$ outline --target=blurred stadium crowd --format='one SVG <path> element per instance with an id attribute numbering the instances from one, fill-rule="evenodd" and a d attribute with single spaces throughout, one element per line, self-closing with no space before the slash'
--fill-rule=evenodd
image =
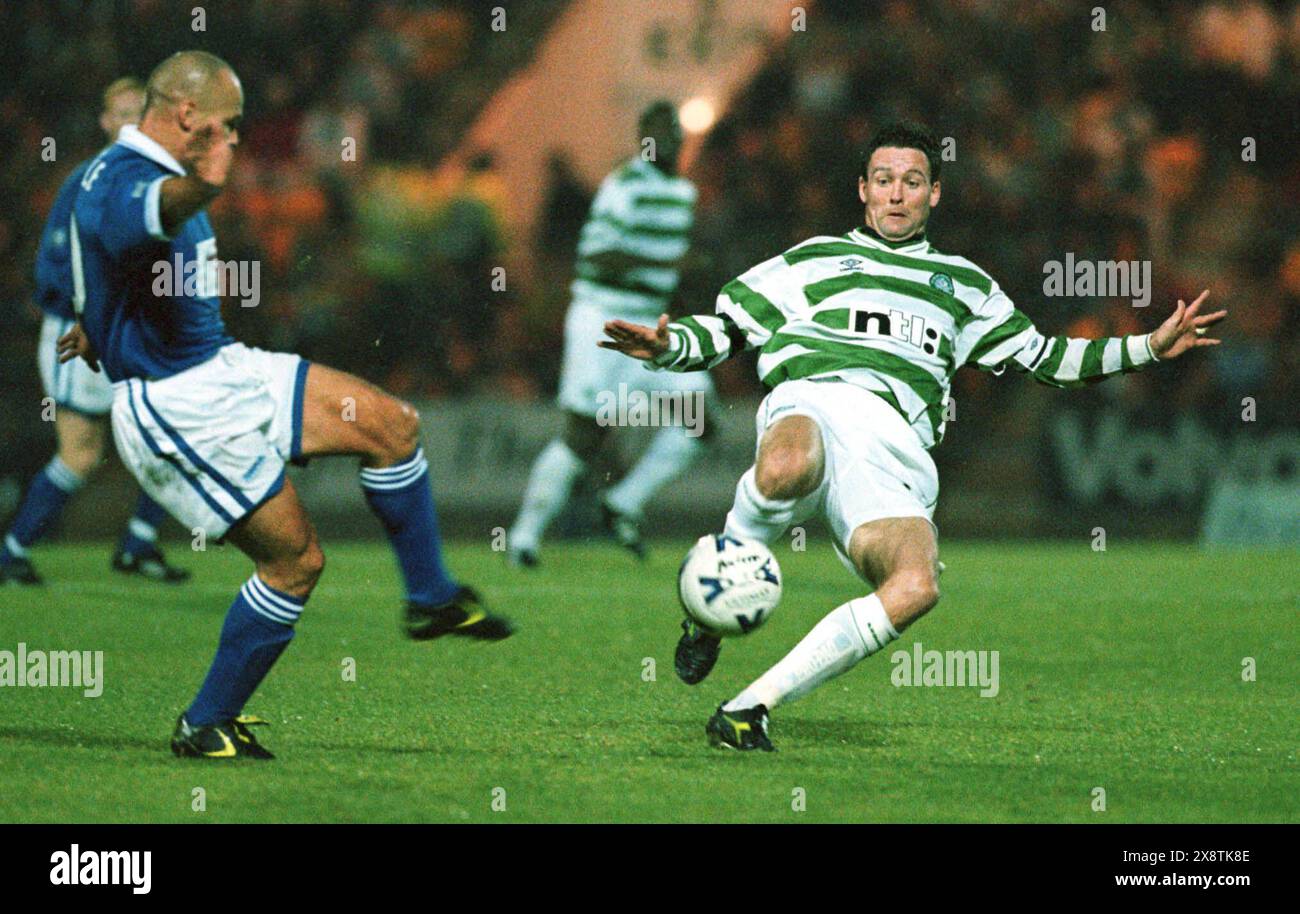
<path id="1" fill-rule="evenodd" d="M 502 190 L 491 181 L 485 156 L 456 187 L 432 187 L 428 170 L 450 151 L 500 82 L 527 57 L 561 4 L 464 0 L 356 2 L 352 0 L 225 0 L 218 4 L 183 4 L 168 0 L 45 0 L 0 4 L 0 64 L 9 77 L 0 93 L 0 125 L 11 137 L 0 152 L 0 190 L 7 204 L 0 214 L 0 312 L 10 329 L 2 343 L 5 388 L 35 390 L 31 368 L 39 317 L 31 304 L 33 258 L 47 211 L 64 175 L 104 144 L 97 123 L 101 90 L 126 73 L 144 79 L 151 68 L 175 50 L 196 46 L 221 55 L 235 67 L 245 87 L 245 128 L 230 185 L 210 210 L 223 259 L 260 260 L 262 295 L 258 308 L 226 307 L 231 333 L 250 343 L 298 351 L 381 380 L 411 395 L 463 389 L 473 379 L 490 384 L 481 356 L 491 348 L 484 337 L 502 303 L 471 277 L 484 276 L 503 244 L 496 203 Z M 509 31 L 492 32 L 490 9 L 505 8 Z M 47 136 L 57 142 L 54 162 L 41 157 Z M 206 9 L 201 31 L 195 29 L 194 9 Z"/>
<path id="2" fill-rule="evenodd" d="M 956 142 L 930 235 L 937 248 L 967 256 L 990 272 L 1045 332 L 1090 336 L 1151 330 L 1174 300 L 1209 286 L 1232 313 L 1224 347 L 1173 372 L 1151 372 L 1088 391 L 1094 403 L 1162 412 L 1251 396 L 1294 405 L 1300 372 L 1300 1 L 1208 0 L 1106 3 L 1106 32 L 1095 32 L 1077 3 L 1032 0 L 821 0 L 709 134 L 689 174 L 699 184 L 698 243 L 679 298 L 683 310 L 707 310 L 724 281 L 811 234 L 842 234 L 862 219 L 855 191 L 859 148 L 882 119 L 914 116 Z M 562 2 L 230 0 L 199 34 L 163 0 L 52 2 L 0 5 L 1 61 L 10 78 L 0 95 L 0 126 L 8 137 L 0 170 L 0 305 L 5 389 L 37 390 L 31 362 L 38 321 L 31 299 L 31 261 L 45 213 L 64 174 L 102 143 L 95 124 L 99 91 L 116 76 L 146 72 L 167 54 L 186 45 L 210 49 L 232 62 L 247 87 L 246 131 L 232 186 L 212 210 L 222 258 L 261 260 L 262 306 L 227 310 L 233 333 L 246 341 L 326 360 L 413 396 L 492 391 L 526 399 L 553 392 L 573 245 L 592 193 L 557 154 L 538 234 L 522 238 L 501 217 L 505 188 L 486 149 L 454 183 L 438 185 L 429 176 L 488 97 L 530 54 Z M 1043 265 L 1068 253 L 1082 260 L 1152 260 L 1153 294 L 1146 312 L 1121 299 L 1043 297 Z M 1037 400 L 1002 387 L 994 410 L 993 377 L 962 371 L 954 387 L 961 415 L 996 418 L 980 435 L 1019 425 Z M 490 267 L 530 259 L 532 286 L 491 292 Z M 719 371 L 723 393 L 757 392 L 750 361 Z M 493 34 L 485 5 L 509 10 L 510 30 Z M 340 136 L 354 139 L 359 169 L 340 155 Z M 42 138 L 57 138 L 57 162 L 41 161 Z M 1246 137 L 1256 140 L 1256 161 L 1242 161 Z M 1285 410 L 1261 410 L 1260 422 L 1286 419 Z M 1239 408 L 1207 418 L 1228 425 Z"/>
<path id="3" fill-rule="evenodd" d="M 1300 3 L 1231 2 L 1107 3 L 1107 32 L 1094 33 L 1079 4 L 1020 0 L 859 3 L 819 2 L 808 29 L 776 57 L 712 134 L 699 167 L 701 249 L 714 257 L 705 290 L 812 233 L 839 234 L 862 219 L 854 184 L 861 146 L 878 123 L 894 114 L 919 118 L 956 143 L 928 234 L 939 249 L 968 257 L 988 271 L 1045 332 L 1095 336 L 1152 330 L 1178 297 L 1190 299 L 1205 286 L 1232 312 L 1223 347 L 1172 372 L 1148 372 L 1071 396 L 1167 414 L 1184 405 L 1204 414 L 1209 396 L 1239 405 L 1207 419 L 1239 423 L 1240 397 L 1250 395 L 1284 407 L 1297 401 L 1300 300 Z M 1044 264 L 1070 253 L 1093 260 L 1152 260 L 1153 296 L 1146 312 L 1121 299 L 1044 297 Z M 953 382 L 961 418 L 981 412 L 996 378 L 965 370 Z M 1006 409 L 1010 387 L 1004 384 L 987 418 L 1015 428 L 1024 418 Z M 1241 159 L 1246 136 L 1259 141 L 1257 162 Z"/>

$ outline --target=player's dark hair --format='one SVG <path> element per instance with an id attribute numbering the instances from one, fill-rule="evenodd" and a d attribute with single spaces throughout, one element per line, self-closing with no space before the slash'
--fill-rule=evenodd
<path id="1" fill-rule="evenodd" d="M 870 158 L 876 149 L 884 147 L 917 149 L 925 155 L 929 164 L 931 183 L 940 180 L 941 167 L 940 146 L 934 134 L 925 126 L 913 121 L 889 121 L 876 131 L 862 155 L 861 171 L 863 178 L 867 178 L 867 169 Z"/>

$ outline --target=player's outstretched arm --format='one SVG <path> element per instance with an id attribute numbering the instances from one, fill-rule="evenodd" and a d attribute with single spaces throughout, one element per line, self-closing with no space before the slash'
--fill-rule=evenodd
<path id="1" fill-rule="evenodd" d="M 653 328 L 620 320 L 606 322 L 604 330 L 609 339 L 598 341 L 600 347 L 615 350 L 638 360 L 652 361 L 667 353 L 670 347 L 668 326 L 669 316 L 663 313 L 659 318 L 657 327 Z"/>
<path id="2" fill-rule="evenodd" d="M 1179 299 L 1176 309 L 1164 323 L 1150 335 L 1150 345 L 1153 353 L 1158 360 L 1165 361 L 1172 359 L 1195 347 L 1220 345 L 1221 340 L 1205 336 L 1209 328 L 1223 320 L 1228 312 L 1224 310 L 1204 315 L 1198 313 L 1210 290 L 1204 290 L 1189 306 Z"/>
<path id="3" fill-rule="evenodd" d="M 727 314 L 712 315 L 700 314 L 686 316 L 675 322 L 669 322 L 668 315 L 660 315 L 656 328 L 616 320 L 606 323 L 604 330 L 610 339 L 599 341 L 599 345 L 650 363 L 654 367 L 680 372 L 706 370 L 714 367 L 735 353 L 743 350 L 747 344 L 745 334 Z"/>
<path id="4" fill-rule="evenodd" d="M 1158 329 L 1148 334 L 1092 339 L 1060 336 L 1048 337 L 1039 334 L 1025 315 L 1012 307 L 1003 295 L 1001 307 L 988 316 L 968 323 L 966 332 L 974 335 L 975 341 L 963 362 L 988 370 L 999 370 L 1005 366 L 1029 374 L 1035 381 L 1054 387 L 1075 387 L 1093 383 L 1177 357 L 1191 348 L 1218 345 L 1220 340 L 1207 337 L 1208 328 L 1224 319 L 1227 310 L 1201 315 L 1200 310 L 1209 293 L 1206 289 L 1189 306 L 1180 300 L 1174 311 Z"/>

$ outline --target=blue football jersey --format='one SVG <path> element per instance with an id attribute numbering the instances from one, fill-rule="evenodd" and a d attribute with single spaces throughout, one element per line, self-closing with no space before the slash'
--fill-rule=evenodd
<path id="1" fill-rule="evenodd" d="M 169 239 L 161 224 L 161 184 L 186 172 L 164 148 L 129 124 L 114 143 L 88 163 L 75 198 L 70 232 L 74 300 L 82 298 L 82 324 L 110 380 L 119 381 L 129 378 L 160 379 L 207 361 L 223 346 L 233 342 L 221 321 L 215 239 L 205 211 L 192 217 Z"/>
<path id="2" fill-rule="evenodd" d="M 89 163 L 85 162 L 77 166 L 61 186 L 46 221 L 36 256 L 35 273 L 37 304 L 47 313 L 64 320 L 73 320 L 73 283 L 70 262 L 69 239 L 69 223 L 80 182 Z"/>

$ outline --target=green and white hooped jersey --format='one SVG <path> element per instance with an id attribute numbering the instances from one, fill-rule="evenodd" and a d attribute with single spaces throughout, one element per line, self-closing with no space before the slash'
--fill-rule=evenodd
<path id="1" fill-rule="evenodd" d="M 856 229 L 844 236 L 816 236 L 749 270 L 720 290 L 715 315 L 694 315 L 670 324 L 670 350 L 654 361 L 656 366 L 678 371 L 710 369 L 741 349 L 759 348 L 758 373 L 767 387 L 800 378 L 836 377 L 878 393 L 907 420 L 927 449 L 942 441 L 951 377 L 963 364 L 1000 373 L 1007 365 L 1053 387 L 1079 386 L 1136 369 L 1154 360 L 1147 334 L 1094 340 L 1042 336 L 988 275 L 965 258 L 939 253 L 923 238 L 894 244 Z"/>
<path id="2" fill-rule="evenodd" d="M 697 193 L 693 184 L 684 177 L 667 175 L 638 155 L 607 176 L 600 186 L 578 242 L 575 280 L 570 288 L 575 300 L 595 305 L 613 314 L 641 314 L 658 316 L 669 304 L 679 282 L 681 261 L 688 249 Z"/>

